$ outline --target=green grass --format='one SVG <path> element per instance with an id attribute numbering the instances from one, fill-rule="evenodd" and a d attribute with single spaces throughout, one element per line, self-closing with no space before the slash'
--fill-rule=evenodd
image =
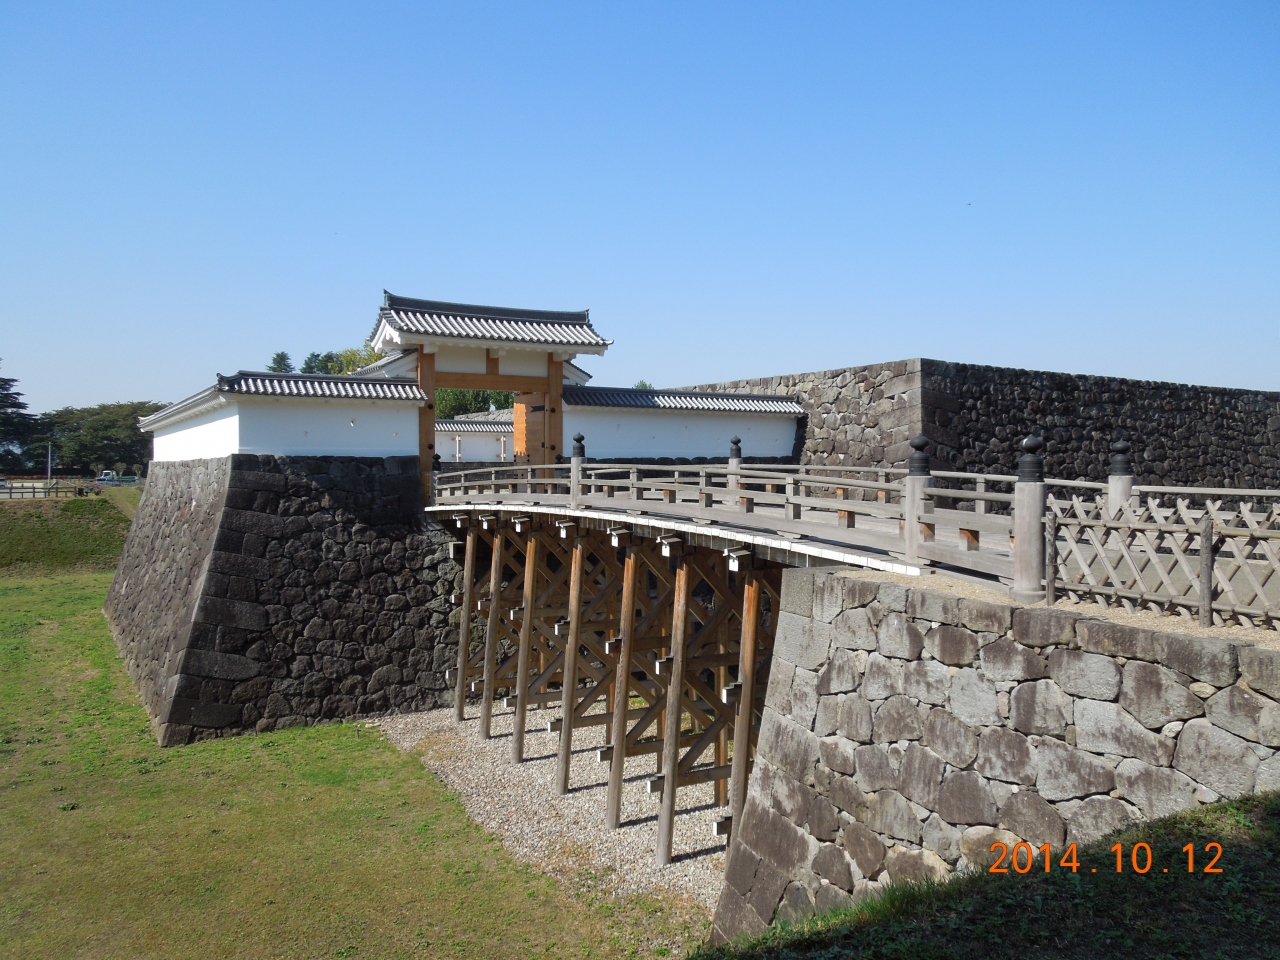
<path id="1" fill-rule="evenodd" d="M 0 572 L 10 575 L 17 573 L 36 573 L 70 569 L 90 570 L 115 568 L 130 521 L 116 505 L 101 497 L 65 499 L 0 501 Z"/>
<path id="2" fill-rule="evenodd" d="M 512 861 L 497 840 L 469 820 L 458 801 L 412 756 L 399 753 L 370 727 L 328 725 L 158 749 L 99 612 L 111 576 L 105 572 L 0 580 L 0 956 L 29 958 L 362 958 L 655 956 L 650 940 L 676 942 L 690 935 L 657 903 L 590 901 L 558 889 L 546 876 Z"/>
<path id="3" fill-rule="evenodd" d="M 690 960 L 771 960 L 857 957 L 866 960 L 1057 957 L 1066 958 L 1280 958 L 1280 795 L 1273 793 L 1217 804 L 1135 828 L 1081 850 L 1079 872 L 1055 868 L 1050 874 L 979 874 L 941 885 L 906 884 L 889 888 L 885 895 L 848 910 L 790 927 L 775 928 L 756 939 L 694 953 Z M 1221 842 L 1220 874 L 1187 873 L 1186 843 L 1195 844 L 1197 872 L 1213 859 L 1203 853 L 1206 842 Z M 1133 845 L 1143 841 L 1151 846 L 1154 866 L 1145 874 L 1134 873 L 1131 864 Z M 1123 872 L 1117 875 L 1112 843 L 1123 843 Z"/>

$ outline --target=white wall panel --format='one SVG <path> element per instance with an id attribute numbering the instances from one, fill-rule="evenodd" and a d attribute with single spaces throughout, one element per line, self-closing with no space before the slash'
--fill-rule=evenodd
<path id="1" fill-rule="evenodd" d="M 486 348 L 440 345 L 435 355 L 435 372 L 478 373 L 486 373 L 487 352 Z"/>
<path id="2" fill-rule="evenodd" d="M 376 457 L 418 455 L 417 407 L 411 403 L 334 400 L 328 401 L 248 397 L 240 399 L 240 452 L 253 454 L 363 456 Z"/>
<path id="3" fill-rule="evenodd" d="M 509 461 L 513 460 L 514 433 L 509 433 L 504 435 L 486 434 L 453 434 L 443 431 L 437 432 L 436 448 L 444 464 L 461 461 Z"/>
<path id="4" fill-rule="evenodd" d="M 617 457 L 728 457 L 732 436 L 740 436 L 744 456 L 790 456 L 794 444 L 796 424 L 795 418 L 747 414 L 565 406 L 563 449 L 570 450 L 574 433 L 583 433 L 588 457 L 605 460 Z"/>
<path id="5" fill-rule="evenodd" d="M 544 377 L 548 375 L 547 352 L 524 350 L 511 350 L 499 357 L 499 372 L 503 375 L 535 376 Z"/>
<path id="6" fill-rule="evenodd" d="M 153 436 L 153 460 L 158 461 L 175 461 L 220 458 L 239 452 L 238 404 L 233 401 L 206 413 L 157 430 Z"/>

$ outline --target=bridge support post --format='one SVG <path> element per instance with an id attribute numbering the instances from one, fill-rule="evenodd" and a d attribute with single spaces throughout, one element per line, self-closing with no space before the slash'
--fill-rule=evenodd
<path id="1" fill-rule="evenodd" d="M 572 454 L 570 464 L 570 507 L 578 508 L 582 491 L 582 469 L 585 462 L 585 450 L 583 433 L 574 434 L 573 441 Z"/>
<path id="2" fill-rule="evenodd" d="M 502 574 L 504 566 L 505 534 L 501 527 L 497 527 L 493 533 L 489 589 L 489 605 L 482 676 L 483 680 L 480 723 L 480 734 L 483 739 L 489 739 L 491 735 L 492 706 L 495 695 L 495 680 L 499 622 L 502 587 Z"/>
<path id="3" fill-rule="evenodd" d="M 525 552 L 523 603 L 523 615 L 520 636 L 515 683 L 516 689 L 516 706 L 513 720 L 512 759 L 518 763 L 523 761 L 524 741 L 528 703 L 528 687 L 529 665 L 532 642 L 533 620 L 535 614 L 537 574 L 541 544 L 539 532 L 530 531 Z"/>
<path id="4" fill-rule="evenodd" d="M 930 440 L 921 434 L 911 439 L 909 443 L 913 451 L 909 459 L 909 473 L 903 480 L 903 492 L 902 496 L 904 552 L 906 561 L 911 565 L 926 566 L 929 561 L 922 561 L 919 554 L 920 543 L 926 539 L 922 518 L 926 507 L 924 490 L 933 484 L 930 469 L 931 461 L 926 449 Z"/>
<path id="5" fill-rule="evenodd" d="M 1031 436 L 1022 441 L 1023 455 L 1019 458 L 1017 480 L 1015 484 L 1013 513 L 1013 559 L 1014 575 L 1011 596 L 1022 603 L 1035 603 L 1044 599 L 1045 541 L 1043 526 L 1046 501 L 1043 460 L 1037 453 L 1045 446 L 1039 437 Z"/>
<path id="6" fill-rule="evenodd" d="M 563 654 L 561 732 L 556 769 L 557 792 L 562 795 L 569 793 L 569 784 L 574 718 L 576 703 L 578 668 L 577 664 L 582 622 L 582 589 L 588 542 L 585 537 L 579 536 L 574 541 L 572 554 L 568 605 L 569 609 L 569 630 Z"/>
<path id="7" fill-rule="evenodd" d="M 682 725 L 684 673 L 688 642 L 689 601 L 691 588 L 689 559 L 681 555 L 677 565 L 674 588 L 670 672 L 667 685 L 662 763 L 663 782 L 659 815 L 656 860 L 660 866 L 671 863 L 675 812 L 678 789 L 681 729 Z"/>
<path id="8" fill-rule="evenodd" d="M 628 725 L 627 720 L 630 697 L 637 586 L 640 566 L 638 546 L 628 544 L 625 555 L 619 628 L 619 646 L 613 706 L 612 740 L 613 754 L 611 760 L 606 812 L 606 825 L 608 829 L 618 829 L 620 822 L 621 795 L 624 779 Z"/>
<path id="9" fill-rule="evenodd" d="M 474 570 L 479 531 L 473 526 L 469 526 L 466 534 L 459 628 L 459 645 L 457 663 L 458 676 L 456 686 L 454 711 L 455 719 L 460 721 L 465 718 L 465 699 L 468 679 L 467 671 L 470 655 L 471 617 L 474 593 Z"/>
<path id="10" fill-rule="evenodd" d="M 729 798 L 730 814 L 735 827 L 742 824 L 741 814 L 746 800 L 754 714 L 755 687 L 757 663 L 757 641 L 760 612 L 761 583 L 754 571 L 748 571 L 745 575 L 739 654 L 739 699 L 734 727 Z"/>

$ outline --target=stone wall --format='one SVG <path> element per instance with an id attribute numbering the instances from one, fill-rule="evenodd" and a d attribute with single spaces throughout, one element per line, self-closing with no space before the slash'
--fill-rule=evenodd
<path id="1" fill-rule="evenodd" d="M 359 715 L 425 709 L 453 701 L 443 676 L 456 654 L 456 626 L 449 632 L 450 596 L 461 568 L 446 556 L 451 536 L 422 514 L 416 458 L 293 458 L 239 455 L 220 460 L 156 464 L 130 531 L 105 610 L 122 653 L 164 744 Z"/>
<path id="2" fill-rule="evenodd" d="M 1138 482 L 1166 485 L 1232 485 L 1240 487 L 1280 487 L 1280 393 L 1100 377 L 915 359 L 893 363 L 706 385 L 690 388 L 715 392 L 788 394 L 796 396 L 810 413 L 801 459 L 802 463 L 904 466 L 910 452 L 903 442 L 921 431 L 936 443 L 932 451 L 936 468 L 991 473 L 1013 473 L 1019 441 L 1033 431 L 1046 439 L 1046 471 L 1051 478 L 1104 480 L 1109 468 L 1109 444 L 1120 437 L 1133 443 Z"/>
<path id="3" fill-rule="evenodd" d="M 1065 612 L 976 601 L 944 592 L 843 575 L 839 570 L 790 569 L 784 573 L 780 618 L 756 759 L 742 821 L 735 825 L 725 882 L 714 921 L 717 938 L 760 932 L 770 923 L 840 907 L 897 879 L 944 878 L 988 856 L 992 840 L 1052 845 L 1091 842 L 1135 820 L 1159 817 L 1224 798 L 1280 787 L 1280 651 L 1130 627 Z"/>

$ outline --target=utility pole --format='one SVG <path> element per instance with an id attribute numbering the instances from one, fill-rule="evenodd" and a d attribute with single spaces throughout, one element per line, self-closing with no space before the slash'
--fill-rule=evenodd
<path id="1" fill-rule="evenodd" d="M 50 440 L 47 445 L 47 481 L 51 482 L 52 474 L 52 444 Z"/>

